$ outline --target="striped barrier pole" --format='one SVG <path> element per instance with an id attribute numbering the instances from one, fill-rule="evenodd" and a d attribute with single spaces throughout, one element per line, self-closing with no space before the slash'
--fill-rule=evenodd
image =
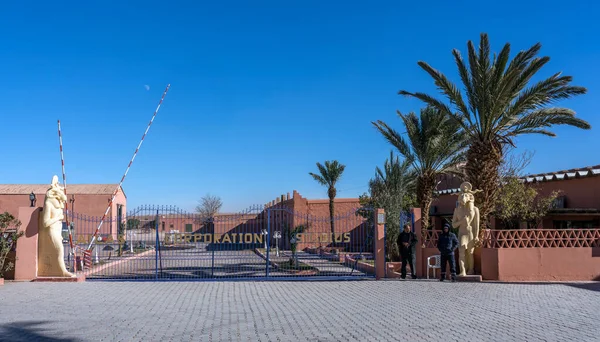
<path id="1" fill-rule="evenodd" d="M 84 261 L 87 267 L 91 266 L 91 258 L 92 248 L 95 241 L 102 225 L 110 209 L 117 194 L 123 183 L 138 152 L 141 147 L 144 140 L 157 114 L 168 91 L 170 87 L 170 84 L 168 84 L 150 121 L 129 163 L 126 170 L 121 179 L 119 183 L 113 193 L 111 198 L 98 226 L 95 231 L 88 247 L 84 252 Z"/>
<path id="2" fill-rule="evenodd" d="M 65 219 L 67 226 L 69 234 L 69 241 L 70 251 L 69 253 L 73 263 L 73 272 L 77 272 L 76 253 L 73 241 L 72 232 L 69 220 L 68 199 L 65 203 Z M 65 167 L 62 137 L 60 120 L 58 120 L 58 129 L 59 145 L 61 161 L 64 193 L 67 197 L 67 188 Z"/>

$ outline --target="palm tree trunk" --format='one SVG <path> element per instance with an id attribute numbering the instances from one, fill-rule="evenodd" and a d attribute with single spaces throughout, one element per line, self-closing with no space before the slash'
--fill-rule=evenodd
<path id="1" fill-rule="evenodd" d="M 492 141 L 479 141 L 475 140 L 471 145 L 467 153 L 467 159 L 466 172 L 467 178 L 472 185 L 474 190 L 478 189 L 483 191 L 475 195 L 475 206 L 479 207 L 480 215 L 480 236 L 488 225 L 489 215 L 493 212 L 498 194 L 499 184 L 499 169 L 502 159 L 502 144 Z"/>
<path id="2" fill-rule="evenodd" d="M 329 202 L 330 222 L 331 231 L 332 237 L 332 246 L 336 246 L 335 237 L 334 218 L 334 198 L 330 197 Z"/>
<path id="3" fill-rule="evenodd" d="M 418 177 L 417 182 L 417 200 L 422 210 L 421 214 L 422 218 L 422 236 L 425 236 L 426 232 L 430 225 L 429 222 L 429 213 L 432 201 L 432 196 L 435 189 L 436 183 L 435 184 L 436 179 L 435 175 L 424 174 Z"/>

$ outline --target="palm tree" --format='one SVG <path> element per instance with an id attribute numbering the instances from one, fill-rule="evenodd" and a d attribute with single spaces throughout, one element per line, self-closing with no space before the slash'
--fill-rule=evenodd
<path id="1" fill-rule="evenodd" d="M 311 172 L 309 174 L 320 184 L 327 187 L 329 200 L 330 221 L 332 237 L 332 244 L 335 245 L 334 211 L 334 200 L 337 194 L 336 184 L 340 179 L 345 169 L 345 165 L 341 164 L 336 160 L 331 161 L 325 161 L 324 165 L 318 162 L 316 164 L 320 174 L 316 174 Z"/>
<path id="2" fill-rule="evenodd" d="M 456 165 L 464 160 L 464 151 L 467 144 L 463 134 L 459 134 L 459 125 L 438 110 L 431 107 L 427 107 L 420 110 L 420 118 L 413 111 L 406 115 L 397 112 L 404 124 L 408 138 L 408 142 L 399 133 L 380 120 L 372 123 L 389 143 L 393 145 L 412 165 L 417 175 L 417 200 L 421 206 L 424 231 L 429 227 L 429 212 L 438 178 L 440 174 L 455 172 Z"/>
<path id="3" fill-rule="evenodd" d="M 416 98 L 433 107 L 454 120 L 464 131 L 471 141 L 467 153 L 466 176 L 474 188 L 484 190 L 476 196 L 482 217 L 486 219 L 493 209 L 498 189 L 499 181 L 498 170 L 503 158 L 503 147 L 508 144 L 514 146 L 514 137 L 525 134 L 541 134 L 553 137 L 556 135 L 549 128 L 555 125 L 569 125 L 584 129 L 592 128 L 588 122 L 575 117 L 575 112 L 571 109 L 551 106 L 554 102 L 587 93 L 585 88 L 571 85 L 572 76 L 561 76 L 560 71 L 547 78 L 532 84 L 531 80 L 550 59 L 548 56 L 536 57 L 542 46 L 538 43 L 528 49 L 517 53 L 509 64 L 510 44 L 506 43 L 498 55 L 490 56 L 490 46 L 487 34 L 481 33 L 478 52 L 471 41 L 468 42 L 468 67 L 457 49 L 452 52 L 464 88 L 462 92 L 446 76 L 421 60 L 417 64 L 432 77 L 436 86 L 450 104 L 423 93 L 413 93 L 402 90 L 398 93 Z"/>
<path id="4" fill-rule="evenodd" d="M 382 170 L 376 166 L 376 173 L 374 178 L 369 181 L 369 190 L 372 203 L 384 209 L 387 217 L 386 224 L 386 249 L 390 260 L 395 261 L 399 260 L 399 252 L 396 241 L 400 230 L 400 216 L 401 212 L 405 206 L 410 204 L 404 202 L 408 195 L 414 192 L 416 175 L 412 167 L 411 162 L 405 159 L 401 161 L 399 157 L 394 155 L 391 150 L 389 159 L 386 159 Z M 372 218 L 372 212 L 365 213 Z"/>
<path id="5" fill-rule="evenodd" d="M 376 167 L 375 177 L 369 181 L 369 190 L 374 201 L 384 208 L 388 214 L 392 211 L 399 213 L 403 207 L 402 199 L 408 194 L 415 191 L 416 180 L 416 172 L 411 168 L 412 164 L 408 159 L 402 160 L 391 151 L 390 156 L 384 163 L 383 169 Z"/>

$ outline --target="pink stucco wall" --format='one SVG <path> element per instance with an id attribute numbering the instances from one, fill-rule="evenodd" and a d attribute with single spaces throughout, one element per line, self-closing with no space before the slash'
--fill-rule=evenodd
<path id="1" fill-rule="evenodd" d="M 69 210 L 76 213 L 79 216 L 85 216 L 97 218 L 98 222 L 105 212 L 112 194 L 81 194 L 69 192 L 67 187 L 68 198 L 70 199 L 74 196 L 75 200 L 73 208 L 70 201 L 68 204 Z M 30 207 L 29 195 L 19 194 L 0 194 L 0 212 L 8 212 L 17 217 L 19 212 L 19 207 Z M 103 233 L 117 234 L 117 205 L 123 205 L 123 219 L 126 219 L 126 197 L 121 188 L 117 193 L 102 229 Z M 45 193 L 36 193 L 36 207 L 42 207 L 45 199 Z"/>
<path id="2" fill-rule="evenodd" d="M 600 248 L 596 247 L 577 248 L 502 248 L 498 249 L 486 248 L 482 249 L 481 262 L 483 280 L 516 281 L 600 281 Z"/>

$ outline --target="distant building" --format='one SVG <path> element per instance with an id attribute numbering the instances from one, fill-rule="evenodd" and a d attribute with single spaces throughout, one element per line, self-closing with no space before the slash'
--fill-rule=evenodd
<path id="1" fill-rule="evenodd" d="M 118 184 L 67 184 L 67 194 L 69 211 L 77 214 L 78 217 L 101 217 L 107 209 L 110 199 Z M 29 195 L 33 192 L 36 196 L 36 200 L 35 207 L 43 207 L 46 192 L 50 185 L 48 184 L 0 184 L 0 212 L 8 212 L 18 218 L 19 207 L 30 207 Z M 107 215 L 104 231 L 114 233 L 117 231 L 117 227 L 116 222 L 122 222 L 126 214 L 126 204 L 127 198 L 122 188 L 120 187 Z"/>
<path id="2" fill-rule="evenodd" d="M 527 183 L 534 183 L 538 189 L 540 195 L 547 195 L 559 189 L 562 193 L 555 203 L 555 206 L 543 220 L 543 228 L 553 229 L 558 228 L 600 228 L 600 165 L 524 176 L 521 180 Z M 435 229 L 441 229 L 444 221 L 452 219 L 453 210 L 456 206 L 457 197 L 451 194 L 458 192 L 461 181 L 459 177 L 446 175 L 438 186 L 438 197 L 433 203 L 430 212 Z M 502 228 L 501 222 L 492 217 L 491 222 L 492 228 Z"/>

